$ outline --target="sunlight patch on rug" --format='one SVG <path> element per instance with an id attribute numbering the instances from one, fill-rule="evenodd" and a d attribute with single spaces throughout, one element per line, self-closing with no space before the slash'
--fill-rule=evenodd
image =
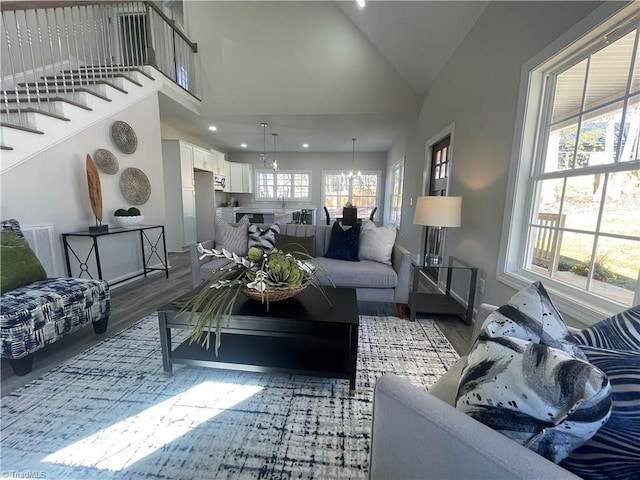
<path id="1" fill-rule="evenodd" d="M 204 382 L 182 393 L 149 408 L 140 413 L 56 452 L 44 458 L 42 462 L 76 466 L 94 467 L 101 470 L 120 471 L 173 441 L 211 418 L 262 390 L 260 386 L 231 384 L 227 385 L 214 382 Z"/>
<path id="2" fill-rule="evenodd" d="M 350 397 L 348 380 L 295 375 L 248 372 L 176 365 L 172 377 L 163 373 L 157 316 L 151 315 L 80 354 L 2 399 L 1 414 L 2 472 L 10 472 L 16 478 L 31 471 L 43 472 L 47 478 L 66 479 L 214 479 L 367 478 L 373 392 L 376 379 L 387 372 L 394 373 L 427 390 L 459 357 L 433 320 L 410 321 L 393 317 L 360 317 L 356 394 Z M 179 342 L 188 335 L 186 331 L 175 331 L 174 341 Z M 238 392 L 243 398 L 227 398 L 226 392 Z M 226 403 L 216 404 L 222 398 Z"/>

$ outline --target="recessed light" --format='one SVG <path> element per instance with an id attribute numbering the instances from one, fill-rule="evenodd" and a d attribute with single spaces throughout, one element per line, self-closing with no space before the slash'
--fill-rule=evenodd
<path id="1" fill-rule="evenodd" d="M 309 146 L 309 144 L 308 143 L 304 143 L 302 146 L 304 147 L 302 148 L 308 148 Z"/>
<path id="2" fill-rule="evenodd" d="M 241 148 L 247 148 L 247 144 L 245 143 L 243 143 L 239 146 L 241 146 Z"/>
<path id="3" fill-rule="evenodd" d="M 217 127 L 213 125 L 212 125 L 207 128 L 211 131 L 217 131 Z"/>
<path id="4" fill-rule="evenodd" d="M 358 5 L 360 8 L 364 8 L 365 4 L 366 4 L 365 0 L 356 0 Z"/>

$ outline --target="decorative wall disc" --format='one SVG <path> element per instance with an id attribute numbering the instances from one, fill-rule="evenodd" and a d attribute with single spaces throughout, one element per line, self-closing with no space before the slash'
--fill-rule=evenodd
<path id="1" fill-rule="evenodd" d="M 117 173 L 119 169 L 119 163 L 113 153 L 106 149 L 97 149 L 94 154 L 94 158 L 95 162 L 100 170 L 107 174 L 112 175 Z"/>
<path id="2" fill-rule="evenodd" d="M 128 202 L 133 205 L 141 205 L 146 203 L 150 196 L 151 190 L 151 186 L 148 178 L 144 172 L 137 168 L 127 168 L 122 173 L 119 181 L 120 189 L 123 195 Z"/>
<path id="3" fill-rule="evenodd" d="M 136 151 L 138 143 L 137 137 L 132 127 L 124 121 L 115 121 L 111 127 L 111 138 L 114 143 L 123 153 L 130 154 L 134 153 Z"/>

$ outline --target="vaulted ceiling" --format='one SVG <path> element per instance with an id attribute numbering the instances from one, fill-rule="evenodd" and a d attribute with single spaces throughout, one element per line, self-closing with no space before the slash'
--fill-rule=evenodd
<path id="1" fill-rule="evenodd" d="M 162 97 L 160 105 L 163 122 L 226 151 L 242 151 L 241 144 L 246 142 L 248 151 L 262 151 L 263 133 L 259 123 L 267 121 L 267 151 L 272 149 L 271 133 L 278 133 L 278 151 L 351 152 L 353 137 L 357 138 L 357 151 L 387 151 L 403 129 L 414 121 L 422 103 L 424 93 L 486 7 L 489 2 L 429 1 L 369 1 L 362 10 L 355 1 L 323 2 L 310 1 L 284 2 L 193 1 L 184 3 L 185 24 L 189 37 L 198 44 L 198 54 L 202 69 L 202 102 L 200 116 L 194 116 L 170 98 Z M 216 125 L 217 132 L 208 131 L 208 125 Z M 303 143 L 309 143 L 307 151 L 301 147 Z"/>

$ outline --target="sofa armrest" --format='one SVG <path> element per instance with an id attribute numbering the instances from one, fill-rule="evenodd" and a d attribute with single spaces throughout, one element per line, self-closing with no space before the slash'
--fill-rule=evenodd
<path id="1" fill-rule="evenodd" d="M 201 260 L 200 255 L 198 251 L 198 243 L 190 245 L 191 274 L 192 272 L 192 285 L 194 288 L 198 286 L 202 283 L 202 278 L 200 272 L 200 267 L 209 260 L 205 258 Z M 206 240 L 208 241 L 199 242 L 204 248 L 209 249 L 214 249 L 214 240 Z"/>
<path id="2" fill-rule="evenodd" d="M 410 478 L 485 479 L 579 479 L 574 475 L 461 412 L 405 380 L 392 374 L 385 374 L 376 382 L 374 394 L 369 477 L 373 479 Z"/>
<path id="3" fill-rule="evenodd" d="M 397 243 L 393 246 L 391 259 L 392 261 L 392 266 L 397 274 L 398 280 L 396 288 L 394 290 L 394 302 L 397 304 L 407 304 L 409 299 L 409 287 L 411 271 L 411 253 L 405 248 Z"/>

